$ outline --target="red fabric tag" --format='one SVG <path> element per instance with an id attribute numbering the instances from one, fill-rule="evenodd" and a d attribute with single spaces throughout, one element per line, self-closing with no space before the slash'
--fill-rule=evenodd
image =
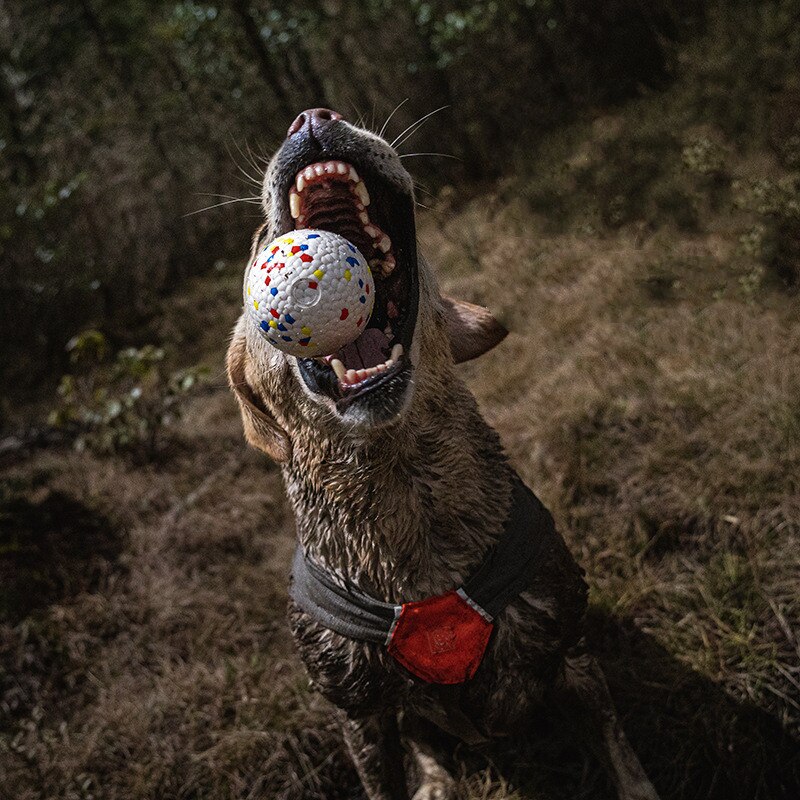
<path id="1" fill-rule="evenodd" d="M 454 590 L 422 601 L 403 604 L 398 620 L 388 645 L 388 652 L 411 673 L 429 683 L 454 684 L 465 682 L 473 677 L 481 661 L 489 640 L 493 625 L 477 612 Z"/>

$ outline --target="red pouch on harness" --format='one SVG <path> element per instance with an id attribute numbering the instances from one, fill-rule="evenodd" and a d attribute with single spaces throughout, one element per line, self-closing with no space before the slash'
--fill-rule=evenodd
<path id="1" fill-rule="evenodd" d="M 394 658 L 414 675 L 429 683 L 454 684 L 465 682 L 473 677 L 482 659 L 489 640 L 493 625 L 471 606 L 455 590 L 422 601 L 403 604 L 387 649 Z"/>

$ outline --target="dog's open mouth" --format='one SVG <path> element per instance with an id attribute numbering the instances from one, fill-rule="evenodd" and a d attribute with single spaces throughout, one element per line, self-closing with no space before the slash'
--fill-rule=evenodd
<path id="1" fill-rule="evenodd" d="M 287 194 L 287 205 L 292 227 L 322 229 L 339 234 L 354 244 L 367 259 L 375 282 L 375 299 L 372 314 L 366 329 L 355 341 L 323 359 L 298 359 L 301 373 L 309 388 L 326 394 L 336 401 L 337 407 L 342 410 L 358 399 L 374 393 L 392 395 L 405 390 L 411 371 L 409 355 L 417 315 L 418 293 L 416 270 L 416 247 L 413 220 L 413 203 L 377 175 L 363 178 L 353 164 L 339 160 L 325 160 L 306 165 L 297 172 Z"/>

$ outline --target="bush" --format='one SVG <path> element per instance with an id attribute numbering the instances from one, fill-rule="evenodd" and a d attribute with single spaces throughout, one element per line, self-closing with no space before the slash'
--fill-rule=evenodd
<path id="1" fill-rule="evenodd" d="M 62 377 L 58 389 L 59 407 L 51 413 L 50 423 L 73 431 L 75 447 L 103 454 L 127 452 L 151 459 L 162 447 L 164 430 L 176 421 L 180 414 L 180 402 L 206 375 L 205 367 L 192 367 L 169 373 L 164 368 L 165 352 L 162 348 L 150 345 L 122 349 L 110 358 L 107 340 L 98 330 L 88 330 L 71 339 L 67 347 L 73 370 Z"/>

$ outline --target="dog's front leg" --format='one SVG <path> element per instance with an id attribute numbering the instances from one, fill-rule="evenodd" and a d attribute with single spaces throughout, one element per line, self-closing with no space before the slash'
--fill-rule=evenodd
<path id="1" fill-rule="evenodd" d="M 342 724 L 344 739 L 369 800 L 408 800 L 408 793 L 404 765 L 403 751 L 399 735 L 397 717 L 394 712 L 388 711 L 381 714 L 355 719 L 342 714 Z"/>
<path id="2" fill-rule="evenodd" d="M 601 667 L 581 642 L 565 659 L 564 681 L 558 692 L 561 709 L 566 713 L 570 721 L 583 736 L 591 749 L 600 757 L 614 781 L 620 800 L 659 800 L 658 794 L 648 778 L 638 758 L 629 743 L 623 731 Z"/>

